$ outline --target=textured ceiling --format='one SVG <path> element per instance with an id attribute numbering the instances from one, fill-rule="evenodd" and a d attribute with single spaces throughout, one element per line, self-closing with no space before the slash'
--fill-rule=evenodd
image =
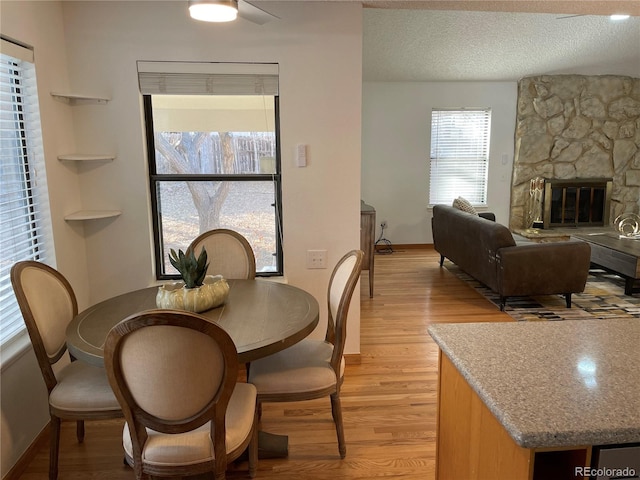
<path id="1" fill-rule="evenodd" d="M 453 10 L 482 11 L 524 12 L 537 13 L 551 13 L 608 15 L 616 13 L 624 13 L 636 16 L 640 15 L 640 2 L 636 0 L 415 0 L 411 1 L 405 0 L 365 0 L 361 2 L 365 7 L 372 8 Z"/>
<path id="2" fill-rule="evenodd" d="M 578 2 L 557 2 L 574 4 L 575 9 L 553 14 L 492 11 L 480 11 L 364 8 L 363 77 L 364 81 L 513 81 L 529 75 L 570 73 L 585 74 L 612 74 L 640 76 L 640 17 L 636 16 L 622 22 L 613 22 L 606 16 L 589 15 L 581 16 L 566 16 L 584 11 L 576 7 L 609 3 L 585 0 Z M 515 2 L 453 2 L 459 7 L 462 3 L 477 6 L 493 3 L 504 7 Z M 417 3 L 438 4 L 451 2 L 372 2 L 398 5 L 409 3 L 415 8 Z M 528 5 L 548 2 L 521 2 Z M 633 2 L 639 9 L 640 2 Z"/>
<path id="3" fill-rule="evenodd" d="M 363 81 L 516 81 L 526 76 L 546 74 L 613 74 L 640 77 L 640 0 L 329 0 L 246 0 L 287 19 L 287 3 L 303 4 L 334 3 L 357 3 L 363 5 Z M 612 22 L 607 15 L 625 12 L 633 17 L 623 22 Z"/>

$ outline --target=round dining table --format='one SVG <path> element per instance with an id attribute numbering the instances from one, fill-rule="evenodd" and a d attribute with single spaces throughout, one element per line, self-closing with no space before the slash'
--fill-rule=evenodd
<path id="1" fill-rule="evenodd" d="M 223 305 L 200 313 L 211 321 L 217 323 L 230 335 L 236 346 L 239 363 L 247 363 L 280 351 L 302 340 L 314 330 L 319 320 L 319 306 L 317 301 L 310 293 L 291 285 L 260 279 L 245 280 L 229 279 L 229 296 Z M 67 346 L 71 355 L 77 359 L 98 366 L 104 366 L 103 349 L 106 336 L 112 327 L 132 314 L 156 308 L 157 285 L 123 294 L 103 301 L 83 311 L 73 318 L 66 330 Z"/>

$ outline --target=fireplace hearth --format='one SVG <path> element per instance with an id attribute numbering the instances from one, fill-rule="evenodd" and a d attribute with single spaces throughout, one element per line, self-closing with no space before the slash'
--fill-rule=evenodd
<path id="1" fill-rule="evenodd" d="M 591 178 L 587 179 L 545 179 L 544 186 L 543 215 L 543 228 L 547 229 L 557 227 L 593 227 L 609 225 L 609 218 L 612 184 L 612 178 Z"/>

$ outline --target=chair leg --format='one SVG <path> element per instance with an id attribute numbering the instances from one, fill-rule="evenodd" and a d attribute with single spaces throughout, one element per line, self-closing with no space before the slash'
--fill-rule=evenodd
<path id="1" fill-rule="evenodd" d="M 567 293 L 566 295 L 565 293 L 566 308 L 571 308 L 571 301 L 572 295 L 571 293 Z"/>
<path id="2" fill-rule="evenodd" d="M 332 413 L 333 418 L 336 428 L 338 443 L 339 452 L 341 458 L 345 458 L 346 454 L 346 445 L 345 441 L 343 423 L 342 416 L 341 403 L 339 393 L 336 392 L 330 396 L 331 401 Z"/>
<path id="3" fill-rule="evenodd" d="M 60 427 L 61 419 L 52 415 L 50 422 L 50 451 L 49 474 L 49 480 L 57 480 L 58 472 L 58 460 L 60 436 Z"/>
<path id="4" fill-rule="evenodd" d="M 258 459 L 258 428 L 257 411 L 254 417 L 252 437 L 249 444 L 248 449 L 248 456 L 249 474 L 250 478 L 254 478 L 256 475 Z"/>
<path id="5" fill-rule="evenodd" d="M 79 419 L 76 423 L 76 429 L 77 439 L 79 443 L 83 443 L 85 434 L 84 421 Z"/>
<path id="6" fill-rule="evenodd" d="M 214 479 L 212 480 L 225 480 L 226 478 L 226 472 L 218 473 L 220 472 L 214 472 L 212 477 L 210 477 Z"/>
<path id="7" fill-rule="evenodd" d="M 146 480 L 151 479 L 151 476 L 149 476 L 144 473 L 142 465 L 138 462 L 134 462 L 133 469 L 136 480 Z"/>

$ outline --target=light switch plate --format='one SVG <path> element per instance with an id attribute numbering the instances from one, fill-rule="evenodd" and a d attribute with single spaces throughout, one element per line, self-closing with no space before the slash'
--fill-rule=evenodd
<path id="1" fill-rule="evenodd" d="M 327 250 L 307 250 L 307 269 L 327 269 Z"/>
<path id="2" fill-rule="evenodd" d="M 307 146 L 304 144 L 298 144 L 296 148 L 296 165 L 299 167 L 305 167 L 307 164 Z"/>

